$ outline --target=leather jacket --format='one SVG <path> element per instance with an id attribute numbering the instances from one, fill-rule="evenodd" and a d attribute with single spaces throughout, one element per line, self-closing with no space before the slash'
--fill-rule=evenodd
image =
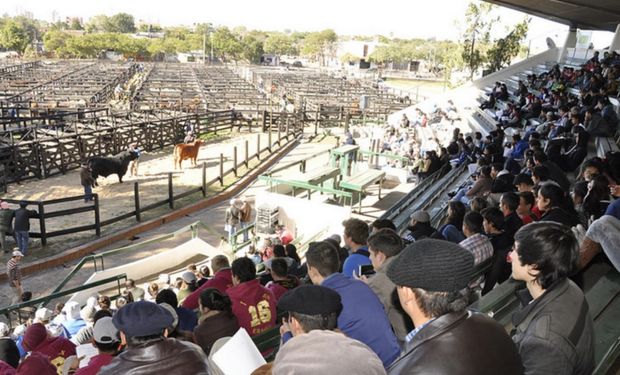
<path id="1" fill-rule="evenodd" d="M 445 314 L 437 318 L 421 329 L 405 346 L 401 355 L 388 369 L 388 374 L 440 374 L 463 375 L 512 375 L 523 374 L 523 367 L 517 350 L 509 336 L 501 325 L 485 315 L 468 311 L 462 311 Z"/>
<path id="2" fill-rule="evenodd" d="M 513 315 L 513 323 L 515 327 L 513 338 L 522 357 L 527 374 L 591 374 L 595 367 L 594 354 L 594 335 L 593 322 L 589 312 L 589 307 L 582 291 L 571 280 L 563 279 L 552 284 L 540 297 L 533 301 L 527 289 L 518 292 L 524 307 Z"/>
<path id="3" fill-rule="evenodd" d="M 173 338 L 163 338 L 159 340 L 141 345 L 129 347 L 127 350 L 120 354 L 108 365 L 102 368 L 99 374 L 102 375 L 123 374 L 128 375 L 141 375 L 151 374 L 182 375 L 186 374 L 199 375 L 209 375 L 206 356 L 200 347 L 194 344 L 177 340 Z"/>

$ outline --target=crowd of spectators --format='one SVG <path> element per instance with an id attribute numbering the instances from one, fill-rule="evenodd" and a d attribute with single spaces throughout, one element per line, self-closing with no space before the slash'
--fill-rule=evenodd
<path id="1" fill-rule="evenodd" d="M 617 93 L 618 55 L 592 58 L 581 70 L 556 66 L 547 73 L 528 76 L 513 95 L 499 82 L 482 107 L 496 111 L 497 128 L 484 137 L 479 133 L 467 137 L 455 128 L 451 143 L 438 155 L 426 150 L 423 163 L 413 162 L 422 178 L 444 165 L 470 164 L 474 172 L 468 181 L 452 193 L 444 223 L 435 228 L 427 211 L 416 211 L 403 234 L 387 219 L 368 223 L 354 217 L 343 222 L 342 233 L 309 244 L 302 259 L 298 254 L 291 233 L 279 226 L 278 236 L 266 239 L 258 250 L 232 260 L 222 254 L 211 258 L 209 266 L 191 266 L 175 280 L 161 279 L 142 288 L 129 279 L 122 294 L 114 302 L 106 295 L 90 298 L 84 307 L 73 300 L 51 309 L 37 309 L 27 323 L 11 332 L 6 324 L 0 323 L 0 374 L 87 374 L 152 373 L 221 374 L 212 357 L 225 340 L 242 328 L 252 337 L 278 329 L 282 340 L 274 361 L 255 370 L 255 374 L 314 374 L 319 373 L 392 374 L 423 373 L 503 374 L 539 373 L 584 374 L 594 371 L 593 323 L 582 289 L 580 274 L 592 261 L 607 262 L 620 269 L 617 246 L 620 230 L 620 153 L 611 153 L 601 157 L 587 157 L 594 138 L 614 135 L 619 121 L 608 97 Z M 522 305 L 513 316 L 514 331 L 510 333 L 488 316 L 467 309 L 470 304 L 509 278 L 525 282 L 518 294 Z M 414 160 L 420 151 L 412 135 L 412 128 L 432 125 L 421 111 L 415 119 L 402 118 L 401 127 L 388 130 L 382 150 L 410 155 Z M 76 356 L 81 345 L 94 346 L 98 352 L 85 363 Z M 458 114 L 449 107 L 436 115 L 449 120 Z M 489 270 L 480 275 L 477 270 L 487 263 Z"/>

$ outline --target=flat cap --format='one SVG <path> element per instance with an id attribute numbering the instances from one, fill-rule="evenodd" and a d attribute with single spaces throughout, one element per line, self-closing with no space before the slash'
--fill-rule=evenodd
<path id="1" fill-rule="evenodd" d="M 454 292 L 463 289 L 470 283 L 474 268 L 474 256 L 468 251 L 459 245 L 448 241 L 432 239 L 424 239 L 410 244 L 399 254 L 397 259 L 389 264 L 387 271 L 387 275 L 396 285 L 422 289 L 427 291 L 440 292 Z"/>
<path id="2" fill-rule="evenodd" d="M 172 315 L 163 307 L 152 302 L 144 301 L 138 301 L 123 306 L 113 317 L 113 322 L 117 329 L 123 332 L 129 337 L 142 337 L 154 335 L 162 333 L 165 329 L 172 326 L 174 319 Z"/>
<path id="3" fill-rule="evenodd" d="M 430 216 L 428 212 L 426 211 L 421 210 L 413 213 L 410 218 L 418 222 L 422 223 L 426 223 L 430 222 Z"/>

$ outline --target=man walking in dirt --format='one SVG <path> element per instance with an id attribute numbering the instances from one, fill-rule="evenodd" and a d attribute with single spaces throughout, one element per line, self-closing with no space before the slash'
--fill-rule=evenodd
<path id="1" fill-rule="evenodd" d="M 80 182 L 84 189 L 84 202 L 87 203 L 94 200 L 92 193 L 92 189 L 94 186 L 95 181 L 92 176 L 92 172 L 90 167 L 86 164 L 82 164 L 80 170 Z"/>
<path id="2" fill-rule="evenodd" d="M 24 255 L 21 252 L 16 250 L 17 251 L 13 251 L 11 259 L 7 262 L 6 269 L 8 281 L 13 293 L 11 300 L 12 305 L 20 302 L 23 291 L 22 286 L 22 277 L 21 270 L 19 264 Z"/>
<path id="3" fill-rule="evenodd" d="M 39 214 L 34 210 L 29 210 L 25 208 L 29 205 L 26 201 L 21 201 L 19 204 L 20 208 L 13 212 L 13 229 L 18 247 L 22 254 L 25 255 L 27 251 L 28 247 L 29 237 L 30 223 L 29 221 L 31 217 L 35 217 Z"/>

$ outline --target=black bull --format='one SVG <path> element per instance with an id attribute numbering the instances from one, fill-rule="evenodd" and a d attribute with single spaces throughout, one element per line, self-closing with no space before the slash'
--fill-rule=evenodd
<path id="1" fill-rule="evenodd" d="M 111 157 L 93 157 L 87 160 L 91 171 L 92 176 L 95 181 L 95 186 L 97 186 L 96 181 L 99 175 L 106 177 L 112 174 L 118 174 L 119 182 L 122 183 L 122 178 L 127 171 L 129 162 L 138 158 L 136 153 L 132 151 L 124 151 Z"/>

